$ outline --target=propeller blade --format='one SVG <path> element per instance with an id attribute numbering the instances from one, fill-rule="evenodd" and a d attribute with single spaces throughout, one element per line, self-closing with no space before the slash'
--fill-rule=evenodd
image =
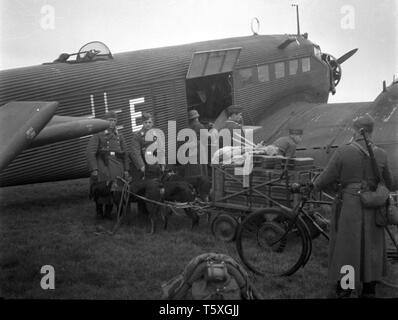
<path id="1" fill-rule="evenodd" d="M 345 54 L 339 58 L 337 59 L 337 63 L 340 64 L 341 64 L 351 57 L 353 55 L 358 51 L 358 48 L 354 49 L 353 49 Z"/>

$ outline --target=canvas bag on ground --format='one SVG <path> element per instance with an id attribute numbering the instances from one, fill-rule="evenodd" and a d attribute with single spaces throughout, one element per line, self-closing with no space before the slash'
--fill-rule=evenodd
<path id="1" fill-rule="evenodd" d="M 243 299 L 247 300 L 256 299 L 261 299 L 261 296 L 250 282 L 249 277 L 244 268 L 231 257 L 225 254 L 211 253 L 205 253 L 194 258 L 187 264 L 182 273 L 166 282 L 162 283 L 163 299 L 178 300 L 238 300 Z"/>

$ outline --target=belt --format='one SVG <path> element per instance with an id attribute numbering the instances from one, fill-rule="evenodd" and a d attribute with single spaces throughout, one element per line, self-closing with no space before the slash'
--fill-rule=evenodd
<path id="1" fill-rule="evenodd" d="M 349 183 L 344 186 L 343 189 L 355 189 L 360 188 L 362 187 L 362 183 L 360 182 L 356 182 L 354 183 Z"/>
<path id="2" fill-rule="evenodd" d="M 122 151 L 112 151 L 104 150 L 100 150 L 99 153 L 104 155 L 117 156 L 123 156 L 124 154 L 124 152 Z"/>
<path id="3" fill-rule="evenodd" d="M 349 183 L 343 187 L 343 193 L 346 193 L 355 196 L 359 196 L 359 191 L 360 191 L 362 187 L 362 183 L 358 182 L 360 183 Z"/>

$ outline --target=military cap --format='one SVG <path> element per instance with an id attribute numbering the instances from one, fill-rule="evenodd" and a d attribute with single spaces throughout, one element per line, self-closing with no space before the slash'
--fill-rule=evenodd
<path id="1" fill-rule="evenodd" d="M 294 128 L 290 128 L 289 131 L 289 135 L 303 135 L 303 130 L 301 129 Z"/>
<path id="2" fill-rule="evenodd" d="M 191 120 L 197 118 L 201 117 L 200 116 L 197 110 L 190 110 L 188 113 L 188 119 Z"/>
<path id="3" fill-rule="evenodd" d="M 147 112 L 143 112 L 142 115 L 142 121 L 146 121 L 150 119 L 153 119 L 153 117 L 151 113 Z"/>
<path id="4" fill-rule="evenodd" d="M 229 117 L 230 116 L 234 114 L 237 114 L 242 113 L 243 110 L 241 106 L 237 105 L 233 105 L 229 106 L 226 110 Z"/>
<path id="5" fill-rule="evenodd" d="M 104 118 L 107 119 L 117 119 L 117 113 L 113 111 L 108 111 L 107 113 L 106 111 Z"/>
<path id="6" fill-rule="evenodd" d="M 370 133 L 373 131 L 374 123 L 375 122 L 373 118 L 367 112 L 365 115 L 359 116 L 354 119 L 353 120 L 353 128 L 358 131 L 362 130 L 363 128 L 366 132 Z"/>

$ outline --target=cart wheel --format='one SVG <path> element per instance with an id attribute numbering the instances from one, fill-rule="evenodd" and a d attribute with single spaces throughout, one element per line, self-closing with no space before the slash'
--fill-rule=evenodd
<path id="1" fill-rule="evenodd" d="M 292 225 L 294 221 L 290 213 L 279 208 L 267 208 L 252 213 L 246 217 L 239 227 L 236 239 L 237 250 L 240 257 L 244 264 L 252 271 L 261 275 L 269 274 L 279 276 L 289 276 L 296 272 L 303 264 L 308 254 L 310 239 L 302 221 L 298 220 Z"/>
<path id="2" fill-rule="evenodd" d="M 238 223 L 235 218 L 228 214 L 224 213 L 217 215 L 214 219 L 212 223 L 211 228 L 213 234 L 217 239 L 222 241 L 229 242 L 234 240 L 236 235 Z"/>

